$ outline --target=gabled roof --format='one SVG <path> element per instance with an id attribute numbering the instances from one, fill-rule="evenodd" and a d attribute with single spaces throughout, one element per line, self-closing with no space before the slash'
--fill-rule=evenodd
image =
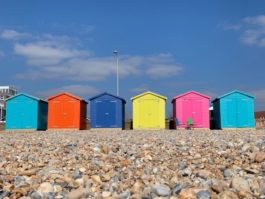
<path id="1" fill-rule="evenodd" d="M 79 97 L 67 92 L 59 92 L 61 93 L 57 93 L 56 95 L 51 96 L 47 98 L 47 101 L 49 101 L 57 97 L 62 95 L 66 95 L 75 99 L 76 99 L 80 101 L 85 101 L 83 102 L 87 103 L 85 100 L 80 97 Z"/>
<path id="2" fill-rule="evenodd" d="M 214 102 L 220 99 L 228 96 L 235 93 L 239 93 L 246 96 L 251 98 L 255 98 L 255 97 L 251 95 L 244 92 L 237 90 L 233 90 L 235 91 L 232 91 L 223 95 L 216 98 L 211 102 Z"/>
<path id="3" fill-rule="evenodd" d="M 148 92 L 145 92 L 131 98 L 131 100 L 133 100 L 137 98 L 141 97 L 145 95 L 150 94 L 163 99 L 166 100 L 167 98 L 163 96 L 150 91 L 146 91 Z"/>
<path id="4" fill-rule="evenodd" d="M 12 96 L 5 100 L 8 101 L 15 98 L 19 96 L 25 96 L 34 100 L 38 101 L 42 101 L 48 103 L 46 101 L 37 97 L 30 95 L 29 95 L 25 93 L 19 93 L 16 95 Z"/>
<path id="5" fill-rule="evenodd" d="M 175 99 L 180 98 L 186 95 L 191 94 L 195 94 L 205 98 L 210 99 L 211 97 L 207 95 L 205 95 L 201 93 L 197 92 L 193 90 L 186 92 L 176 96 L 175 96 L 172 101 L 173 103 Z"/>
<path id="6" fill-rule="evenodd" d="M 90 101 L 96 98 L 98 98 L 104 95 L 108 95 L 121 100 L 125 103 L 127 102 L 122 98 L 111 94 L 106 92 L 104 92 L 102 93 L 97 95 L 91 98 L 89 98 Z"/>

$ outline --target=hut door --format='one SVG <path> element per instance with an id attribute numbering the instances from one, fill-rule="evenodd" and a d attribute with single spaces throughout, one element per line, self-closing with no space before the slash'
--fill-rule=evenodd
<path id="1" fill-rule="evenodd" d="M 63 101 L 63 126 L 66 127 L 72 128 L 75 127 L 74 122 L 75 118 L 76 120 L 75 107 L 75 101 L 70 99 L 68 100 Z"/>
<path id="2" fill-rule="evenodd" d="M 24 105 L 20 107 L 23 107 L 21 111 L 21 117 L 22 127 L 25 128 L 35 128 L 32 125 L 33 121 L 36 121 L 36 119 L 34 119 L 34 110 L 35 110 L 33 101 L 31 100 L 26 100 L 28 101 L 23 101 Z"/>
<path id="3" fill-rule="evenodd" d="M 35 121 L 34 118 L 34 103 L 30 100 L 24 100 L 16 99 L 18 100 L 13 100 L 15 101 L 11 103 L 14 104 L 14 102 L 17 106 L 19 111 L 14 113 L 15 119 L 14 117 L 14 122 L 11 123 L 13 124 L 11 127 L 19 129 L 30 128 L 34 128 L 32 125 L 33 121 Z"/>
<path id="4" fill-rule="evenodd" d="M 117 100 L 113 100 L 109 101 L 109 103 L 108 110 L 107 110 L 109 114 L 108 115 L 108 119 L 109 127 L 117 127 L 117 123 L 116 119 L 117 115 L 116 111 L 117 105 Z"/>
<path id="5" fill-rule="evenodd" d="M 54 128 L 63 127 L 62 120 L 63 122 L 63 103 L 60 101 L 56 100 L 52 100 L 51 102 L 54 110 L 54 114 L 51 114 L 50 117 L 51 117 L 50 121 L 52 121 L 51 124 L 52 125 L 51 128 Z"/>
<path id="6" fill-rule="evenodd" d="M 146 103 L 147 107 L 147 110 L 145 111 L 145 115 L 146 127 L 149 128 L 160 128 L 159 117 L 159 100 L 157 99 L 148 99 L 148 102 Z"/>
<path id="7" fill-rule="evenodd" d="M 194 125 L 197 127 L 203 127 L 203 121 L 202 106 L 202 100 L 200 99 L 194 99 L 192 105 L 192 117 L 194 121 Z"/>
<path id="8" fill-rule="evenodd" d="M 235 99 L 227 99 L 225 100 L 224 101 L 224 118 L 223 116 L 224 120 L 224 126 L 229 127 L 237 127 L 237 119 L 238 115 L 237 110 L 237 100 Z"/>
<path id="9" fill-rule="evenodd" d="M 245 98 L 241 99 L 238 99 L 237 102 L 237 116 L 238 120 L 237 123 L 237 127 L 245 127 L 250 126 L 252 125 L 248 122 L 250 121 L 249 116 L 249 112 L 251 111 L 249 111 L 251 107 L 250 106 L 249 99 L 244 99 Z"/>
<path id="10" fill-rule="evenodd" d="M 116 127 L 116 107 L 117 101 L 115 100 L 97 100 L 96 103 L 96 111 L 97 109 L 96 118 L 96 127 L 107 128 L 111 128 Z"/>
<path id="11" fill-rule="evenodd" d="M 188 118 L 192 118 L 194 120 L 192 112 L 193 112 L 192 101 L 191 99 L 183 99 L 182 106 L 183 104 L 182 108 L 183 114 L 182 120 L 180 122 L 181 125 L 186 126 Z"/>

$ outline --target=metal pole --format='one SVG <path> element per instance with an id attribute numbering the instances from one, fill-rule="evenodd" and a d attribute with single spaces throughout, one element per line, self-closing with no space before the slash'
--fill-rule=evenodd
<path id="1" fill-rule="evenodd" d="M 117 94 L 116 92 L 117 96 L 119 96 L 119 64 L 118 51 L 116 50 L 115 49 L 114 53 L 116 56 L 116 90 Z"/>

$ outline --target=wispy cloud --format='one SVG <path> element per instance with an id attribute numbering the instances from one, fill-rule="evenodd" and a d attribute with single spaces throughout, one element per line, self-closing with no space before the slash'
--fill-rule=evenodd
<path id="1" fill-rule="evenodd" d="M 247 17 L 243 19 L 243 21 L 247 27 L 243 34 L 241 38 L 242 42 L 249 45 L 255 45 L 263 47 L 265 47 L 265 15 L 261 15 L 259 16 L 251 17 Z"/>
<path id="2" fill-rule="evenodd" d="M 60 44 L 47 40 L 48 41 L 41 41 L 33 43 L 28 43 L 24 44 L 16 43 L 14 47 L 14 51 L 17 55 L 21 55 L 25 57 L 27 60 L 28 64 L 33 65 L 44 65 L 57 64 L 62 61 L 66 59 L 75 58 L 84 56 L 88 56 L 90 53 L 88 52 L 75 49 L 70 49 Z"/>
<path id="3" fill-rule="evenodd" d="M 86 58 L 74 58 L 60 64 L 54 65 L 46 65 L 46 66 L 30 68 L 28 72 L 24 73 L 18 75 L 19 78 L 25 78 L 38 79 L 42 78 L 53 79 L 62 78 L 70 80 L 83 81 L 98 81 L 103 80 L 109 76 L 116 73 L 116 67 L 114 57 L 90 57 Z M 160 55 L 149 56 L 151 57 L 137 56 L 121 56 L 120 59 L 119 72 L 121 77 L 125 77 L 130 75 L 134 76 L 145 75 L 149 76 L 151 78 L 162 78 L 176 75 L 182 70 L 182 66 L 177 64 L 173 65 L 172 63 L 166 63 L 167 61 L 164 57 L 159 61 Z"/>
<path id="4" fill-rule="evenodd" d="M 148 68 L 146 72 L 150 77 L 154 78 L 158 78 L 171 76 L 178 75 L 183 69 L 183 67 L 182 66 L 177 64 L 173 65 L 169 65 L 165 64 L 166 65 L 160 64 L 156 64 L 158 65 L 153 65 L 152 67 Z"/>
<path id="5" fill-rule="evenodd" d="M 43 98 L 46 98 L 55 94 L 59 92 L 65 91 L 66 92 L 72 93 L 72 94 L 86 98 L 87 98 L 100 92 L 101 91 L 97 88 L 93 86 L 87 85 L 77 84 L 73 84 L 75 85 L 68 85 L 60 87 L 53 89 L 52 89 L 41 91 L 40 90 L 37 94 Z"/>
<path id="6" fill-rule="evenodd" d="M 247 45 L 254 46 L 265 47 L 265 15 L 260 15 L 256 16 L 248 17 L 243 18 L 239 24 L 232 25 L 221 25 L 219 26 L 226 30 L 240 30 L 241 35 L 240 38 L 241 42 Z"/>
<path id="7" fill-rule="evenodd" d="M 31 34 L 23 32 L 19 32 L 11 29 L 7 29 L 3 30 L 0 30 L 0 38 L 10 40 L 17 40 L 27 38 L 31 38 L 32 36 Z"/>
<path id="8" fill-rule="evenodd" d="M 133 93 L 141 93 L 149 90 L 149 85 L 147 84 L 142 84 L 137 87 L 131 89 L 130 91 Z"/>
<path id="9" fill-rule="evenodd" d="M 116 73 L 115 56 L 107 57 L 100 57 L 96 56 L 89 50 L 79 45 L 75 38 L 64 35 L 59 36 L 50 34 L 34 34 L 34 38 L 31 33 L 23 33 L 13 30 L 4 30 L 0 32 L 1 38 L 10 39 L 14 47 L 14 52 L 16 55 L 24 57 L 29 69 L 22 73 L 15 75 L 19 78 L 32 79 L 51 79 L 64 78 L 65 80 L 86 81 L 101 81 Z M 121 77 L 132 76 L 139 76 L 144 75 L 150 78 L 164 78 L 177 75 L 183 70 L 183 66 L 175 62 L 174 57 L 169 53 L 163 53 L 148 56 L 128 55 L 120 55 L 120 68 L 119 72 Z M 93 27 L 88 26 L 86 31 L 92 31 Z M 27 40 L 19 40 L 23 38 L 27 37 Z"/>
<path id="10" fill-rule="evenodd" d="M 224 22 L 219 24 L 218 23 L 217 28 L 218 28 L 226 30 L 232 30 L 237 31 L 235 30 L 240 30 L 242 26 L 241 24 L 230 24 L 226 22 Z"/>
<path id="11" fill-rule="evenodd" d="M 250 24 L 262 26 L 264 27 L 265 25 L 265 15 L 257 15 L 259 16 L 249 17 L 244 18 L 244 19 L 243 21 Z"/>

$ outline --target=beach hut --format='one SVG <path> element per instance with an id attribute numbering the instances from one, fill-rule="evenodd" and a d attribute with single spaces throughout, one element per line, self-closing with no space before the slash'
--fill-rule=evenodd
<path id="1" fill-rule="evenodd" d="M 213 118 L 214 128 L 220 129 L 227 128 L 254 128 L 255 126 L 254 111 L 254 97 L 241 91 L 236 90 L 231 92 L 217 98 L 212 102 L 213 104 Z"/>
<path id="2" fill-rule="evenodd" d="M 46 130 L 47 128 L 47 116 L 48 106 L 47 102 L 39 98 L 24 93 L 20 93 L 16 95 L 11 97 L 6 100 L 6 129 L 25 129 L 42 130 Z"/>
<path id="3" fill-rule="evenodd" d="M 165 106 L 166 100 L 167 98 L 158 94 L 148 91 L 131 98 L 133 107 L 133 129 L 164 129 L 165 127 Z"/>
<path id="4" fill-rule="evenodd" d="M 62 92 L 50 97 L 47 99 L 48 103 L 48 129 L 86 129 L 87 104 L 88 103 L 81 98 L 66 92 Z"/>
<path id="5" fill-rule="evenodd" d="M 126 101 L 123 99 L 117 96 L 105 92 L 105 93 L 100 94 L 89 99 L 90 101 L 90 116 L 91 128 L 124 128 L 125 114 L 125 105 Z"/>
<path id="6" fill-rule="evenodd" d="M 175 121 L 177 121 L 176 127 L 181 128 L 186 128 L 188 124 L 188 120 L 192 120 L 192 127 L 195 128 L 207 128 L 207 130 L 210 126 L 209 117 L 209 103 L 210 97 L 201 93 L 194 91 L 191 91 L 184 93 L 174 97 L 172 101 L 173 107 L 173 117 Z"/>

